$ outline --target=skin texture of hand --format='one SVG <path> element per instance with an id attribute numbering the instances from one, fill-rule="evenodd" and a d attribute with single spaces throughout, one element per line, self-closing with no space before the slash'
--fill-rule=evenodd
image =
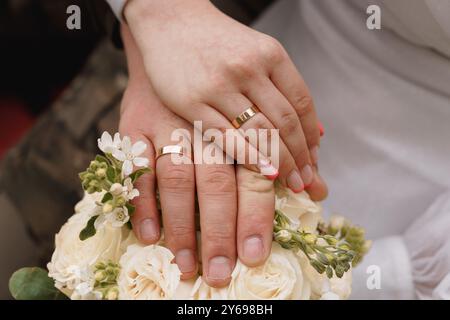
<path id="1" fill-rule="evenodd" d="M 155 160 L 155 150 L 166 145 L 175 144 L 170 140 L 172 130 L 182 128 L 192 132 L 192 126 L 166 108 L 154 93 L 143 69 L 140 55 L 127 28 L 123 26 L 122 31 L 128 62 L 130 76 L 128 86 L 123 97 L 119 132 L 123 135 L 129 135 L 133 141 L 141 140 L 148 145 L 147 153 L 153 173 L 144 176 L 137 181 L 136 185 L 141 195 L 132 202 L 136 205 L 136 211 L 132 218 L 133 229 L 140 241 L 145 244 L 155 243 L 160 237 L 160 219 L 156 204 L 156 183 L 159 190 L 165 241 L 175 256 L 175 260 L 183 274 L 183 278 L 190 278 L 197 274 L 200 259 L 202 266 L 204 279 L 212 286 L 222 286 L 228 283 L 238 255 L 243 262 L 250 266 L 261 264 L 269 255 L 271 246 L 274 210 L 274 196 L 273 183 L 261 175 L 242 166 L 226 165 L 187 164 L 177 165 L 172 162 L 169 154 Z M 195 193 L 196 187 L 199 201 L 201 234 L 201 253 L 197 252 L 195 220 Z"/>
<path id="2" fill-rule="evenodd" d="M 220 12 L 208 0 L 130 0 L 125 8 L 125 17 L 144 60 L 145 70 L 156 93 L 165 105 L 176 114 L 191 123 L 197 120 L 202 120 L 203 130 L 213 128 L 221 130 L 232 128 L 231 121 L 254 103 L 261 111 L 243 125 L 242 129 L 256 128 L 279 129 L 280 138 L 279 163 L 279 180 L 295 192 L 301 192 L 306 188 L 314 200 L 321 200 L 327 196 L 327 188 L 317 171 L 318 151 L 320 140 L 318 121 L 309 90 L 283 47 L 274 39 L 241 24 Z M 261 154 L 259 159 L 264 159 L 267 154 Z M 245 166 L 251 170 L 255 166 Z M 249 147 L 257 148 L 257 144 Z M 237 154 L 229 154 L 235 158 Z"/>

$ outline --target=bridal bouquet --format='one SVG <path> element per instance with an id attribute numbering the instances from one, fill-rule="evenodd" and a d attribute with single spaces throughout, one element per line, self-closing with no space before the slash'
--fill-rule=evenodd
<path id="1" fill-rule="evenodd" d="M 112 136 L 105 132 L 97 142 L 103 154 L 97 156 L 80 176 L 85 196 L 75 207 L 75 214 L 69 218 L 55 237 L 55 250 L 46 270 L 38 268 L 24 268 L 15 272 L 10 279 L 10 291 L 15 299 L 100 299 L 117 300 L 190 299 L 284 299 L 288 300 L 313 299 L 347 299 L 351 292 L 352 270 L 370 248 L 370 242 L 364 239 L 364 229 L 351 225 L 344 217 L 335 216 L 327 223 L 322 220 L 320 204 L 313 202 L 305 192 L 297 194 L 276 184 L 276 206 L 271 254 L 263 266 L 249 268 L 237 260 L 229 286 L 225 288 L 212 288 L 205 283 L 200 275 L 195 280 L 180 280 L 181 273 L 174 261 L 174 254 L 165 247 L 164 235 L 157 244 L 146 246 L 140 244 L 132 232 L 130 220 L 135 208 L 130 201 L 140 195 L 133 185 L 135 181 L 148 172 L 148 159 L 139 156 L 147 149 L 143 141 L 132 144 L 129 137 L 120 138 L 119 134 Z"/>

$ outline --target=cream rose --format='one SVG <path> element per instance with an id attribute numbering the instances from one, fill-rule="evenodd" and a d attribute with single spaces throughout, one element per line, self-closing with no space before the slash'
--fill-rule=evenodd
<path id="1" fill-rule="evenodd" d="M 128 230 L 107 227 L 97 231 L 96 235 L 83 241 L 79 240 L 79 233 L 85 226 L 90 216 L 91 209 L 95 206 L 95 196 L 85 197 L 76 207 L 76 213 L 63 225 L 59 232 L 55 237 L 55 250 L 52 256 L 51 262 L 47 265 L 49 272 L 49 276 L 55 280 L 55 285 L 59 288 L 66 294 L 70 296 L 77 287 L 83 283 L 88 283 L 91 281 L 93 268 L 96 263 L 100 261 L 112 261 L 117 262 L 121 254 L 120 245 L 123 238 L 128 235 Z"/>
<path id="2" fill-rule="evenodd" d="M 297 194 L 290 190 L 281 187 L 277 187 L 276 192 L 276 196 L 275 209 L 282 211 L 286 215 L 290 222 L 291 228 L 295 230 L 300 229 L 307 232 L 311 232 L 315 231 L 321 218 L 322 210 L 321 205 L 311 200 L 308 194 L 304 192 Z"/>
<path id="3" fill-rule="evenodd" d="M 250 268 L 238 261 L 232 275 L 232 279 L 228 291 L 228 298 L 242 300 L 246 299 L 255 300 L 305 300 L 309 299 L 310 293 L 310 285 L 305 279 L 297 256 L 291 251 L 283 248 L 273 241 L 271 253 L 264 265 L 258 267 Z"/>
<path id="4" fill-rule="evenodd" d="M 138 244 L 129 245 L 126 252 L 121 258 L 119 263 L 121 267 L 121 271 L 118 279 L 119 293 L 120 300 L 161 300 L 174 299 L 177 288 L 180 282 L 181 273 L 177 265 L 172 262 L 174 256 L 169 249 L 163 247 L 158 245 L 143 246 Z"/>

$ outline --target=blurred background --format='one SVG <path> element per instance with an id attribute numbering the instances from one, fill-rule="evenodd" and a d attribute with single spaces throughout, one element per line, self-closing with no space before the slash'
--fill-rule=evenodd
<path id="1" fill-rule="evenodd" d="M 127 82 L 126 63 L 121 48 L 118 23 L 104 0 L 2 0 L 0 4 L 0 212 L 0 299 L 9 299 L 8 280 L 12 272 L 23 266 L 45 266 L 53 250 L 54 235 L 67 218 L 73 213 L 73 206 L 82 196 L 80 184 L 77 174 L 85 169 L 92 157 L 96 152 L 96 139 L 103 130 L 116 131 L 119 118 L 120 101 Z M 213 2 L 222 10 L 236 19 L 247 24 L 254 20 L 273 0 L 219 0 Z M 70 30 L 66 28 L 67 6 L 76 4 L 81 8 L 81 30 Z"/>

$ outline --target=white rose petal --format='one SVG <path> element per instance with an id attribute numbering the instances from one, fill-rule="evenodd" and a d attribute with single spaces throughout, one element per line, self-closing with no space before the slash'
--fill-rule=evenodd
<path id="1" fill-rule="evenodd" d="M 120 299 L 127 300 L 159 300 L 174 299 L 177 288 L 180 282 L 181 273 L 177 265 L 172 262 L 174 256 L 169 249 L 156 245 L 145 246 L 135 244 L 128 247 L 126 253 L 121 257 L 120 262 L 121 270 L 118 281 Z"/>
<path id="2" fill-rule="evenodd" d="M 85 226 L 90 217 L 90 209 L 95 207 L 95 203 L 90 205 L 87 199 L 83 204 L 78 206 L 78 209 L 84 209 L 76 213 L 70 218 L 55 237 L 55 250 L 52 256 L 51 262 L 47 265 L 49 272 L 49 276 L 53 278 L 57 286 L 64 289 L 66 294 L 70 294 L 80 283 L 88 281 L 93 268 L 96 263 L 100 261 L 110 261 L 118 262 L 121 254 L 120 249 L 120 244 L 123 237 L 128 235 L 129 231 L 110 227 L 105 227 L 97 231 L 96 235 L 83 241 L 79 240 L 79 233 Z"/>
<path id="3" fill-rule="evenodd" d="M 276 191 L 276 196 L 275 209 L 282 211 L 288 218 L 292 229 L 296 230 L 300 229 L 306 232 L 314 232 L 316 229 L 322 214 L 322 209 L 319 204 L 311 200 L 308 194 L 304 192 L 296 194 L 289 189 L 278 187 Z"/>
<path id="4" fill-rule="evenodd" d="M 284 249 L 277 243 L 273 241 L 271 254 L 264 265 L 258 267 L 250 268 L 238 261 L 232 275 L 232 279 L 229 287 L 228 298 L 241 300 L 245 299 L 256 300 L 305 300 L 309 299 L 310 293 L 310 287 L 308 282 L 304 278 L 298 258 L 291 250 Z"/>

